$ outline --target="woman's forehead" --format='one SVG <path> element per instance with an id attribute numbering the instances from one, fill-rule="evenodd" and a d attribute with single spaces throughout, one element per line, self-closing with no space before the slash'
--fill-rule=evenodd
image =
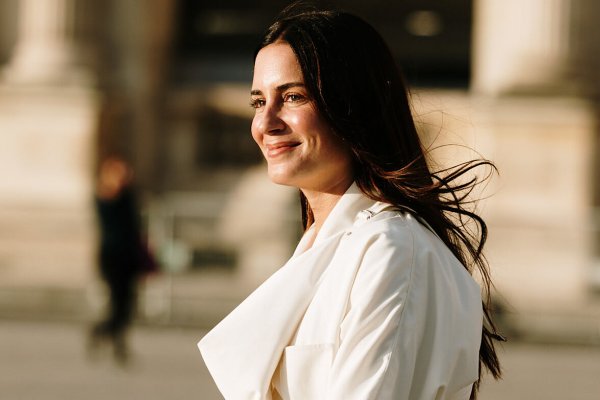
<path id="1" fill-rule="evenodd" d="M 285 42 L 279 41 L 266 46 L 259 51 L 256 58 L 254 67 L 253 90 L 260 90 L 272 87 L 277 87 L 292 82 L 304 82 L 301 68 L 296 56 L 289 44 Z"/>

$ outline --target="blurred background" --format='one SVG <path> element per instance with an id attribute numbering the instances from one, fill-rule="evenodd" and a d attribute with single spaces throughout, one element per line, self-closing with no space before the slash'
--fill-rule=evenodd
<path id="1" fill-rule="evenodd" d="M 252 109 L 248 106 L 254 49 L 262 32 L 289 1 L 97 0 L 0 0 L 0 394 L 6 399 L 156 399 L 219 399 L 195 346 L 202 335 L 288 259 L 301 233 L 296 191 L 271 184 L 249 131 Z M 488 257 L 496 287 L 493 294 L 498 322 L 509 341 L 500 352 L 506 369 L 503 383 L 485 382 L 481 399 L 596 399 L 600 397 L 600 220 L 599 150 L 600 112 L 600 3 L 594 0 L 432 0 L 372 1 L 344 0 L 329 2 L 364 17 L 383 34 L 411 84 L 414 113 L 425 142 L 441 167 L 480 155 L 494 161 L 500 173 L 488 182 L 478 209 L 489 224 Z M 99 276 L 96 256 L 100 236 L 94 200 L 97 165 L 114 153 L 126 159 L 133 171 L 142 233 L 159 268 L 139 279 L 137 311 L 131 337 L 132 363 L 126 367 L 86 358 L 86 330 L 105 310 L 109 296 Z"/>

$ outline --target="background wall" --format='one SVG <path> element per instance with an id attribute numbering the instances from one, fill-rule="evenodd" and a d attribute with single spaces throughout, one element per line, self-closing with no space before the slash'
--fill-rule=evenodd
<path id="1" fill-rule="evenodd" d="M 100 311 L 104 296 L 98 282 L 95 261 L 97 230 L 92 202 L 96 161 L 117 151 L 133 164 L 146 234 L 162 267 L 162 273 L 145 282 L 140 293 L 139 321 L 162 325 L 210 327 L 287 259 L 300 234 L 296 191 L 270 184 L 249 132 L 252 110 L 247 106 L 254 46 L 259 35 L 286 1 L 243 1 L 134 0 L 4 0 L 0 6 L 0 317 L 49 317 L 87 321 Z M 484 189 L 479 209 L 489 224 L 488 256 L 492 270 L 499 321 L 513 339 L 599 344 L 600 286 L 598 153 L 600 52 L 598 47 L 600 4 L 593 0 L 538 0 L 358 1 L 333 2 L 366 18 L 382 32 L 411 83 L 414 113 L 425 142 L 437 149 L 433 153 L 442 166 L 480 155 L 493 160 L 499 170 Z"/>

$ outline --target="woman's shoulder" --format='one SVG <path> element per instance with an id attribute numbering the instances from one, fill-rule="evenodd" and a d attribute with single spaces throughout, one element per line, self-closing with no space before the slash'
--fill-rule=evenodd
<path id="1" fill-rule="evenodd" d="M 352 231 L 347 233 L 348 245 L 352 250 L 360 264 L 359 274 L 369 274 L 371 270 L 378 275 L 397 274 L 402 270 L 406 272 L 412 268 L 415 250 L 415 244 L 421 232 L 409 215 L 395 210 L 386 210 L 374 213 L 369 210 L 359 213 Z"/>
<path id="2" fill-rule="evenodd" d="M 354 232 L 358 234 L 357 237 L 370 239 L 375 244 L 374 237 L 381 238 L 381 241 L 389 244 L 393 244 L 404 247 L 408 244 L 414 245 L 416 240 L 420 242 L 426 239 L 437 238 L 437 236 L 429 226 L 415 214 L 389 206 L 388 208 L 375 212 L 368 210 L 361 211 L 357 217 L 354 226 Z"/>
<path id="3" fill-rule="evenodd" d="M 477 285 L 466 269 L 428 224 L 413 212 L 394 209 L 387 209 L 369 218 L 355 228 L 355 246 L 362 247 L 364 256 L 361 269 L 379 268 L 381 273 L 392 275 L 417 269 L 417 276 L 428 279 L 438 276 L 445 276 L 448 281 L 461 281 L 470 286 L 473 284 Z M 374 263 L 373 260 L 378 258 L 387 261 Z"/>

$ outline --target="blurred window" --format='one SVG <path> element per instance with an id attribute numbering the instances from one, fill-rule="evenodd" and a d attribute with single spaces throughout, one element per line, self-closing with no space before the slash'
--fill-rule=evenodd
<path id="1" fill-rule="evenodd" d="M 336 1 L 340 7 L 359 15 L 375 26 L 385 38 L 411 84 L 418 86 L 467 87 L 469 82 L 472 5 L 472 0 L 410 0 L 396 1 L 372 0 L 367 2 L 359 0 Z M 181 0 L 179 4 L 175 52 L 174 81 L 178 83 L 227 81 L 232 82 L 251 82 L 253 52 L 263 31 L 275 17 L 285 2 L 271 0 L 250 2 L 237 1 L 201 2 L 193 0 Z"/>

